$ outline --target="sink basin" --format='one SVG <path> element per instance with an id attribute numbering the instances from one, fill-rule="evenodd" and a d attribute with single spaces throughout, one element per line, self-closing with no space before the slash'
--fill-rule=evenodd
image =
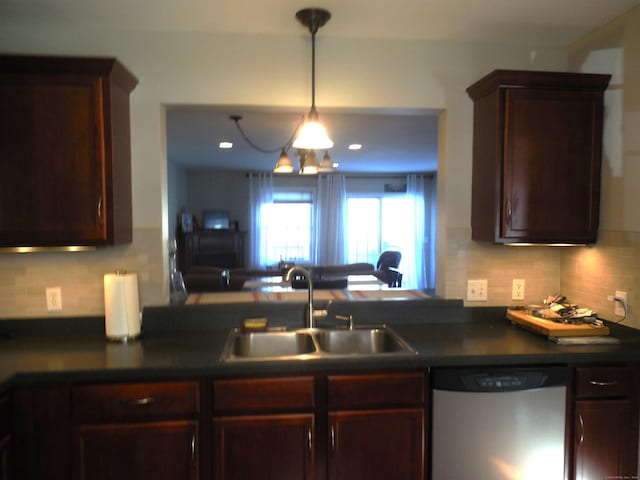
<path id="1" fill-rule="evenodd" d="M 400 352 L 406 349 L 406 342 L 402 341 L 400 337 L 387 328 L 359 328 L 351 330 L 328 330 L 318 332 L 316 337 L 321 350 L 330 354 L 377 354 L 393 352 Z"/>
<path id="2" fill-rule="evenodd" d="M 227 339 L 221 359 L 226 362 L 327 359 L 345 357 L 353 358 L 378 356 L 415 355 L 416 351 L 392 329 L 384 325 L 358 327 L 351 330 L 345 329 L 301 329 L 293 331 L 263 332 L 246 333 L 236 329 L 232 330 Z"/>
<path id="3" fill-rule="evenodd" d="M 312 335 L 304 332 L 261 332 L 249 333 L 233 332 L 232 340 L 229 342 L 228 349 L 230 355 L 234 357 L 251 358 L 291 357 L 311 353 L 316 351 L 316 347 Z"/>

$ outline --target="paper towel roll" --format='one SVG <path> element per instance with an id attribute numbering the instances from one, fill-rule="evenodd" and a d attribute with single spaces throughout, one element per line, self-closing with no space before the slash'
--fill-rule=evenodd
<path id="1" fill-rule="evenodd" d="M 105 329 L 107 338 L 111 340 L 125 341 L 136 338 L 140 333 L 140 316 L 137 273 L 116 272 L 104 275 L 105 317 Z"/>

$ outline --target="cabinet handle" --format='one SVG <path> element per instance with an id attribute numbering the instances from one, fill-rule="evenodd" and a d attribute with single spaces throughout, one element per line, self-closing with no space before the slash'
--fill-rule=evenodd
<path id="1" fill-rule="evenodd" d="M 578 417 L 579 427 L 579 431 L 578 446 L 581 446 L 584 442 L 584 423 L 582 415 L 579 412 Z"/>
<path id="2" fill-rule="evenodd" d="M 335 451 L 335 430 L 334 425 L 331 425 L 330 437 L 331 441 L 331 447 L 332 451 Z"/>
<path id="3" fill-rule="evenodd" d="M 97 215 L 98 221 L 101 225 L 102 223 L 102 195 L 100 195 L 98 199 L 97 206 Z"/>
<path id="4" fill-rule="evenodd" d="M 507 199 L 505 206 L 505 217 L 506 225 L 510 226 L 511 225 L 512 217 L 512 212 L 511 201 Z"/>
<path id="5" fill-rule="evenodd" d="M 588 382 L 592 385 L 597 386 L 612 386 L 617 384 L 617 380 L 607 381 L 599 381 L 591 380 Z"/>
<path id="6" fill-rule="evenodd" d="M 151 397 L 145 397 L 134 399 L 129 402 L 130 405 L 135 406 L 145 406 L 155 402 L 155 398 L 150 396 Z"/>
<path id="7" fill-rule="evenodd" d="M 195 462 L 196 442 L 196 440 L 195 433 L 192 433 L 191 444 L 190 442 L 191 459 L 192 463 Z"/>
<path id="8" fill-rule="evenodd" d="M 309 452 L 311 455 L 312 451 L 312 434 L 311 427 L 309 427 L 308 430 L 308 444 Z"/>

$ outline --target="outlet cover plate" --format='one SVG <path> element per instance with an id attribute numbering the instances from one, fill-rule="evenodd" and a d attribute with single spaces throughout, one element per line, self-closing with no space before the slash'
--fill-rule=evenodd
<path id="1" fill-rule="evenodd" d="M 61 311 L 62 309 L 61 287 L 47 287 L 45 290 L 47 309 L 47 311 Z"/>
<path id="2" fill-rule="evenodd" d="M 525 279 L 512 279 L 512 300 L 524 300 L 525 296 Z"/>
<path id="3" fill-rule="evenodd" d="M 620 301 L 614 301 L 614 314 L 617 316 L 624 317 L 626 314 L 626 309 L 628 309 L 627 296 L 627 292 L 615 290 L 615 298 L 620 299 Z M 623 301 L 624 305 L 621 303 Z"/>

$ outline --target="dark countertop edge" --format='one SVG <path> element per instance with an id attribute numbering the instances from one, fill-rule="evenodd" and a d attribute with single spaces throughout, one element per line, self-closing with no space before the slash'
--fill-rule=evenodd
<path id="1" fill-rule="evenodd" d="M 517 354 L 432 356 L 421 354 L 403 357 L 367 359 L 335 359 L 304 361 L 279 361 L 255 363 L 251 362 L 226 363 L 216 362 L 211 365 L 114 368 L 50 371 L 34 371 L 16 372 L 4 380 L 0 379 L 0 394 L 17 386 L 69 383 L 88 383 L 169 380 L 182 380 L 192 378 L 212 377 L 219 378 L 232 377 L 312 374 L 326 372 L 334 373 L 360 372 L 370 370 L 425 370 L 433 368 L 491 366 L 567 365 L 610 364 L 633 363 L 640 362 L 640 353 L 623 353 L 612 351 L 552 353 L 546 354 Z"/>

